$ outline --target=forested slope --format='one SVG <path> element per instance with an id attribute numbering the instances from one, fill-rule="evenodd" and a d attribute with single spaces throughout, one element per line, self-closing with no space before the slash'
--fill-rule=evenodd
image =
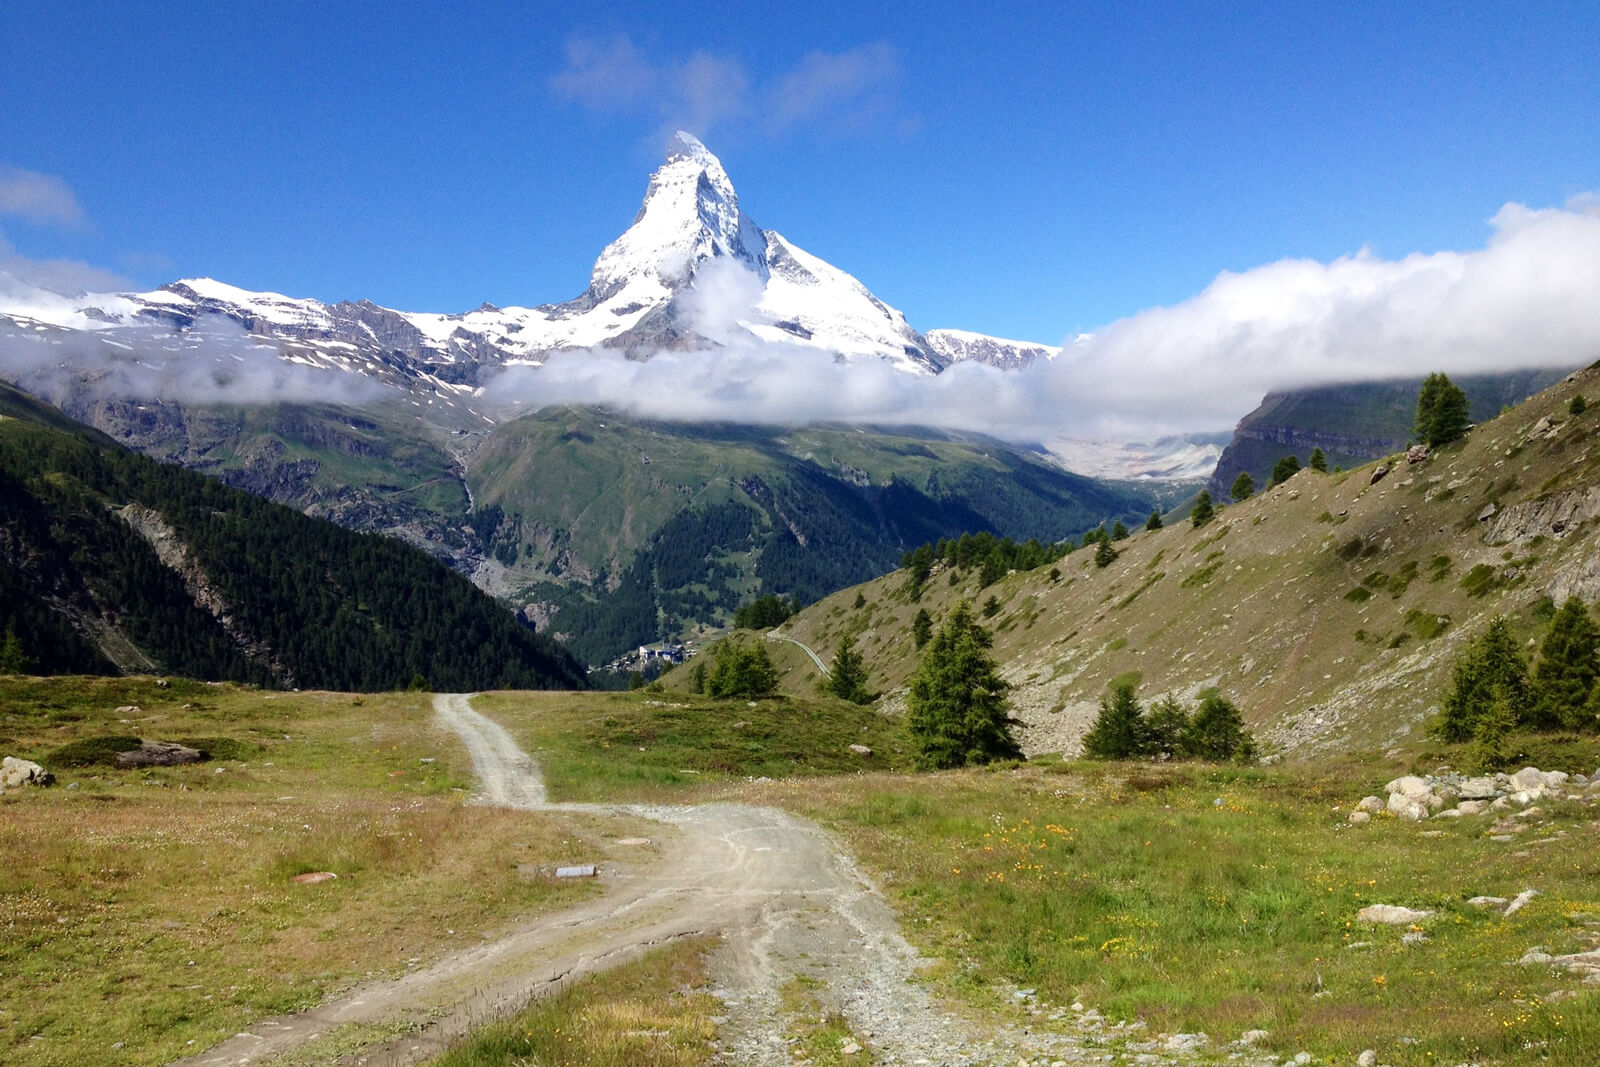
<path id="1" fill-rule="evenodd" d="M 447 567 L 392 539 L 350 531 L 112 445 L 93 431 L 70 432 L 59 413 L 43 415 L 37 403 L 0 386 L 0 621 L 42 672 L 156 670 L 206 678 L 352 690 L 389 689 L 420 678 L 440 689 L 580 687 L 583 671 L 559 644 L 522 626 L 507 609 Z"/>

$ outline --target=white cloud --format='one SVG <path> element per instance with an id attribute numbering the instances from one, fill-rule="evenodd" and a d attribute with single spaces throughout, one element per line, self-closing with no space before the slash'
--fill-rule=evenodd
<path id="1" fill-rule="evenodd" d="M 762 344 L 732 326 L 755 303 L 757 280 L 730 263 L 707 265 L 683 309 L 698 332 L 721 346 L 693 352 L 663 352 L 642 363 L 604 350 L 553 357 L 543 368 L 514 368 L 490 383 L 489 398 L 533 405 L 568 403 L 606 404 L 655 419 L 795 422 L 812 420 L 944 426 L 1032 442 L 1066 436 L 1100 440 L 1149 441 L 1166 434 L 1229 428 L 1269 391 L 1331 383 L 1419 376 L 1437 369 L 1458 376 L 1533 366 L 1576 366 L 1600 358 L 1600 201 L 1581 197 L 1563 208 L 1536 210 L 1509 203 L 1492 219 L 1493 233 L 1485 248 L 1385 260 L 1365 251 L 1333 261 L 1284 260 L 1239 273 L 1225 272 L 1190 300 L 1119 319 L 1050 362 L 1008 373 L 965 362 L 935 376 L 911 376 L 876 361 L 840 364 L 830 354 L 800 345 Z"/>
<path id="2" fill-rule="evenodd" d="M 81 227 L 86 222 L 86 214 L 71 188 L 59 178 L 11 166 L 0 164 L 0 217 L 15 217 L 31 223 L 50 224 L 71 228 Z"/>
<path id="3" fill-rule="evenodd" d="M 129 281 L 122 276 L 81 261 L 61 259 L 34 259 L 20 255 L 4 237 L 0 234 L 0 294 L 40 289 L 56 294 L 74 295 L 89 292 L 120 291 L 130 287 Z"/>
<path id="4" fill-rule="evenodd" d="M 755 79 L 741 58 L 696 51 L 678 58 L 654 59 L 644 54 L 626 34 L 606 39 L 575 36 L 565 43 L 566 66 L 547 80 L 556 94 L 598 113 L 648 116 L 659 122 L 662 132 L 684 127 L 706 137 L 712 129 L 751 128 L 777 134 L 801 126 L 843 133 L 905 126 L 898 87 L 901 71 L 899 53 L 886 43 L 867 44 L 838 53 L 808 52 L 793 69 L 766 80 Z"/>

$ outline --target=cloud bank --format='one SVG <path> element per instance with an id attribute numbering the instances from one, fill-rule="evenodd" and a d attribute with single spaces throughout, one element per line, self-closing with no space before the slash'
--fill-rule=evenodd
<path id="1" fill-rule="evenodd" d="M 564 403 L 605 404 L 653 419 L 777 422 L 816 420 L 942 426 L 1032 442 L 1060 436 L 1130 441 L 1230 427 L 1272 390 L 1423 375 L 1435 370 L 1460 375 L 1533 367 L 1577 366 L 1600 358 L 1600 198 L 1582 196 L 1562 208 L 1535 210 L 1509 203 L 1491 219 L 1492 235 L 1483 249 L 1382 259 L 1365 251 L 1333 261 L 1284 260 L 1239 273 L 1225 272 L 1190 300 L 1134 314 L 1067 346 L 1061 358 L 1014 372 L 961 363 L 936 376 L 910 376 L 873 361 L 848 364 L 804 346 L 759 343 L 736 327 L 759 298 L 759 286 L 730 262 L 706 264 L 681 307 L 697 333 L 719 344 L 688 352 L 667 351 L 641 363 L 604 351 L 562 353 L 540 368 L 512 368 L 489 383 L 488 399 L 533 406 Z"/>
<path id="2" fill-rule="evenodd" d="M 28 222 L 74 228 L 84 226 L 86 215 L 74 192 L 66 183 L 54 177 L 0 163 L 0 217 L 16 217 Z"/>
<path id="3" fill-rule="evenodd" d="M 626 34 L 605 39 L 577 36 L 565 42 L 565 66 L 548 79 L 549 88 L 559 96 L 599 114 L 642 116 L 656 120 L 663 134 L 682 127 L 705 137 L 714 129 L 732 128 L 776 135 L 803 127 L 841 135 L 910 127 L 915 122 L 906 115 L 899 90 L 902 73 L 899 52 L 887 43 L 871 43 L 836 53 L 809 52 L 791 69 L 766 80 L 756 78 L 740 58 L 696 51 L 682 57 L 657 59 L 644 54 Z"/>

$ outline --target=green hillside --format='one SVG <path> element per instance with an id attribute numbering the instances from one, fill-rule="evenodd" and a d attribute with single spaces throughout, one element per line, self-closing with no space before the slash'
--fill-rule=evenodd
<path id="1" fill-rule="evenodd" d="M 1387 749 L 1415 743 L 1437 706 L 1456 653 L 1497 614 L 1510 615 L 1519 641 L 1537 637 L 1553 605 L 1574 594 L 1593 604 L 1600 595 L 1600 409 L 1568 412 L 1573 397 L 1600 395 L 1600 371 L 1590 368 L 1471 431 L 1467 437 L 1414 464 L 1392 455 L 1382 461 L 1391 471 L 1375 481 L 1376 463 L 1334 475 L 1302 470 L 1283 485 L 1225 509 L 1199 530 L 1186 521 L 1117 541 L 1118 557 L 1102 569 L 1083 548 L 1052 566 L 1005 576 L 984 587 L 979 569 L 936 566 L 916 598 L 904 570 L 827 597 L 785 624 L 783 631 L 828 658 L 843 636 L 853 633 L 871 671 L 869 689 L 887 694 L 881 706 L 895 711 L 917 658 L 911 623 L 920 609 L 937 621 L 960 600 L 994 605 L 989 621 L 1029 752 L 1074 752 L 1111 681 L 1134 680 L 1146 698 L 1216 686 L 1237 702 L 1267 748 L 1296 756 Z M 798 692 L 817 680 L 801 659 L 793 659 L 783 684 Z"/>
<path id="2" fill-rule="evenodd" d="M 58 416 L 41 418 L 25 397 L 1 388 L 7 414 L 0 424 L 0 623 L 20 640 L 22 652 L 44 672 L 155 671 L 274 685 L 376 690 L 398 688 L 419 676 L 437 688 L 581 687 L 582 670 L 558 644 L 521 626 L 507 610 L 451 570 L 393 539 L 356 533 L 110 444 L 94 432 L 70 432 Z"/>
<path id="3" fill-rule="evenodd" d="M 470 459 L 470 478 L 482 535 L 507 572 L 505 593 L 515 601 L 543 603 L 552 629 L 593 662 L 702 624 L 724 624 L 740 601 L 761 590 L 809 600 L 892 569 L 907 548 L 938 538 L 981 529 L 1016 538 L 1060 539 L 1113 519 L 1142 521 L 1152 507 L 1147 494 L 1071 474 L 994 440 L 928 431 L 825 427 L 799 428 L 647 423 L 589 409 L 543 410 L 497 428 Z"/>

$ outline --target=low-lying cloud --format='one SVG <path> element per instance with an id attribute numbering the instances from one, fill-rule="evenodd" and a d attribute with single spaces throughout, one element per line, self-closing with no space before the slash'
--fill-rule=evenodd
<path id="1" fill-rule="evenodd" d="M 872 359 L 846 365 L 808 346 L 761 343 L 732 324 L 748 317 L 760 291 L 754 278 L 728 277 L 732 262 L 703 265 L 694 293 L 681 303 L 697 333 L 718 343 L 699 351 L 663 352 L 642 363 L 605 351 L 565 352 L 538 368 L 513 368 L 490 383 L 489 398 L 529 405 L 568 403 L 606 404 L 646 417 L 681 420 L 828 421 L 932 425 L 1036 442 L 1060 436 L 1129 441 L 1230 427 L 1268 392 L 1324 384 L 1420 376 L 1437 369 L 1458 376 L 1522 368 L 1578 366 L 1600 357 L 1600 199 L 1584 196 L 1561 208 L 1535 210 L 1509 203 L 1490 220 L 1494 231 L 1484 249 L 1383 259 L 1365 251 L 1333 261 L 1284 260 L 1239 273 L 1225 272 L 1190 300 L 1130 315 L 1067 347 L 1060 358 L 1014 372 L 961 363 L 938 375 L 912 376 Z"/>
<path id="2" fill-rule="evenodd" d="M 132 329 L 100 334 L 50 330 L 0 330 L 0 375 L 27 391 L 75 412 L 83 409 L 84 401 L 174 401 L 182 404 L 252 406 L 286 403 L 362 406 L 383 401 L 396 395 L 382 383 L 352 372 L 309 366 L 284 359 L 276 345 L 265 344 L 226 317 L 209 316 L 193 330 L 180 333 L 147 333 Z"/>
<path id="3" fill-rule="evenodd" d="M 16 217 L 32 223 L 76 228 L 85 225 L 86 215 L 72 188 L 56 177 L 0 163 L 0 217 Z"/>

